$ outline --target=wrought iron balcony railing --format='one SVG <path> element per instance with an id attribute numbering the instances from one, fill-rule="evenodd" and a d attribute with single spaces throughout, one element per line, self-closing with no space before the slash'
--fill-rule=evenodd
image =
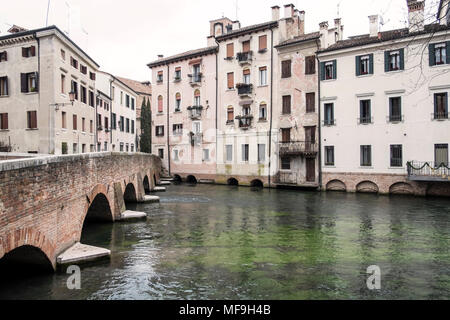
<path id="1" fill-rule="evenodd" d="M 190 118 L 193 119 L 197 119 L 201 118 L 202 114 L 203 106 L 191 106 L 186 109 L 190 112 Z"/>
<path id="2" fill-rule="evenodd" d="M 298 156 L 298 155 L 311 157 L 312 156 L 316 156 L 318 152 L 318 145 L 316 142 L 308 141 L 292 141 L 288 142 L 283 142 L 279 143 L 279 150 L 280 156 Z"/>
<path id="3" fill-rule="evenodd" d="M 252 94 L 253 89 L 253 85 L 251 84 L 245 84 L 239 83 L 241 84 L 237 84 L 236 87 L 238 90 L 238 94 L 241 96 L 247 96 Z"/>
<path id="4" fill-rule="evenodd" d="M 202 144 L 203 135 L 204 134 L 200 132 L 198 133 L 191 132 L 189 133 L 191 145 L 192 146 L 198 145 L 197 146 Z"/>
<path id="5" fill-rule="evenodd" d="M 409 161 L 407 165 L 408 176 L 410 180 L 415 181 L 431 181 L 450 182 L 450 170 L 449 163 L 442 163 L 438 164 L 433 162 L 429 162 Z"/>
<path id="6" fill-rule="evenodd" d="M 243 116 L 238 116 L 237 115 L 236 120 L 239 120 L 239 128 L 243 129 L 245 130 L 250 128 L 252 123 L 253 117 L 254 116 L 249 115 L 245 115 Z"/>
<path id="7" fill-rule="evenodd" d="M 278 172 L 278 174 L 276 176 L 276 183 L 287 185 L 297 185 L 299 180 L 298 178 L 298 174 L 297 173 L 289 172 Z"/>
<path id="8" fill-rule="evenodd" d="M 447 120 L 449 119 L 448 112 L 436 112 L 432 113 L 432 120 Z"/>
<path id="9" fill-rule="evenodd" d="M 358 118 L 358 124 L 364 124 L 362 125 L 372 124 L 373 122 L 373 117 L 360 117 L 362 118 Z"/>
<path id="10" fill-rule="evenodd" d="M 403 122 L 404 120 L 404 116 L 402 115 L 391 115 L 387 117 L 387 122 L 392 123 L 396 123 Z"/>
<path id="11" fill-rule="evenodd" d="M 239 63 L 243 64 L 250 63 L 252 59 L 253 53 L 252 51 L 248 51 L 250 52 L 245 52 L 237 53 L 237 59 Z"/>
<path id="12" fill-rule="evenodd" d="M 190 79 L 190 84 L 192 85 L 196 85 L 201 84 L 202 78 L 202 73 L 199 73 L 195 74 L 189 74 L 188 76 Z"/>

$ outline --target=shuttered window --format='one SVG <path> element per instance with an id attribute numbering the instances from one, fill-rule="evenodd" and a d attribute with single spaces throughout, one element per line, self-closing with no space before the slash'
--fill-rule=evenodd
<path id="1" fill-rule="evenodd" d="M 36 56 L 36 48 L 35 46 L 31 46 L 31 47 L 22 48 L 22 57 L 23 57 L 27 58 Z"/>
<path id="2" fill-rule="evenodd" d="M 368 167 L 372 166 L 372 148 L 370 145 L 360 146 L 361 160 L 361 166 L 364 167 Z"/>
<path id="3" fill-rule="evenodd" d="M 400 49 L 398 50 L 390 51 L 386 51 L 385 54 L 385 72 L 390 72 L 400 70 L 404 70 L 404 49 Z"/>
<path id="4" fill-rule="evenodd" d="M 291 129 L 289 128 L 287 129 L 281 129 L 282 131 L 282 143 L 287 143 L 291 142 Z"/>
<path id="5" fill-rule="evenodd" d="M 440 166 L 443 164 L 447 166 L 449 165 L 449 159 L 448 144 L 439 144 L 435 145 L 435 163 L 436 167 Z"/>
<path id="6" fill-rule="evenodd" d="M 37 129 L 37 112 L 35 111 L 28 111 L 27 114 L 27 125 L 28 129 Z"/>
<path id="7" fill-rule="evenodd" d="M 234 73 L 228 73 L 227 76 L 227 83 L 228 89 L 233 89 L 234 87 Z"/>
<path id="8" fill-rule="evenodd" d="M 259 37 L 259 51 L 265 51 L 267 48 L 267 35 L 264 35 Z"/>
<path id="9" fill-rule="evenodd" d="M 234 108 L 232 107 L 228 107 L 227 112 L 227 122 L 229 123 L 233 122 L 234 124 Z"/>
<path id="10" fill-rule="evenodd" d="M 266 145 L 264 144 L 258 144 L 258 162 L 261 163 L 265 162 L 266 154 Z"/>
<path id="11" fill-rule="evenodd" d="M 231 145 L 226 145 L 226 161 L 228 162 L 232 162 L 233 160 L 233 146 Z"/>
<path id="12" fill-rule="evenodd" d="M 61 126 L 63 129 L 67 129 L 66 116 L 66 112 L 63 111 L 61 115 Z"/>
<path id="13" fill-rule="evenodd" d="M 8 130 L 8 113 L 3 113 L 1 114 L 0 115 L 0 130 Z"/>
<path id="14" fill-rule="evenodd" d="M 282 99 L 282 113 L 285 114 L 290 114 L 291 112 L 291 96 L 289 95 L 287 96 L 283 96 Z"/>
<path id="15" fill-rule="evenodd" d="M 247 144 L 243 144 L 242 147 L 242 161 L 244 162 L 248 162 L 249 160 L 249 145 Z"/>
<path id="16" fill-rule="evenodd" d="M 434 44 L 429 44 L 429 65 L 432 66 L 444 64 L 450 64 L 450 41 Z"/>
<path id="17" fill-rule="evenodd" d="M 8 82 L 8 78 L 6 77 L 0 77 L 0 96 L 7 96 L 9 95 Z"/>
<path id="18" fill-rule="evenodd" d="M 21 74 L 21 92 L 24 93 L 38 92 L 39 90 L 39 76 L 37 72 L 33 72 L 31 73 L 25 73 Z"/>
<path id="19" fill-rule="evenodd" d="M 307 75 L 311 75 L 316 73 L 316 67 L 315 63 L 316 61 L 316 57 L 314 56 L 309 56 L 305 58 L 305 74 Z"/>
<path id="20" fill-rule="evenodd" d="M 227 44 L 227 58 L 233 58 L 234 54 L 234 43 L 231 43 Z"/>
<path id="21" fill-rule="evenodd" d="M 73 115 L 73 130 L 77 130 L 77 115 Z"/>
<path id="22" fill-rule="evenodd" d="M 1 52 L 0 53 L 0 62 L 8 61 L 7 60 L 7 52 L 5 51 Z"/>
<path id="23" fill-rule="evenodd" d="M 373 74 L 374 72 L 374 59 L 373 54 L 368 54 L 370 55 L 360 56 L 356 56 L 356 76 L 366 75 L 369 74 Z"/>
<path id="24" fill-rule="evenodd" d="M 243 47 L 243 52 L 245 53 L 250 52 L 250 41 L 246 41 L 242 43 Z"/>
<path id="25" fill-rule="evenodd" d="M 282 61 L 282 78 L 287 78 L 291 77 L 291 60 L 285 60 L 287 61 Z"/>
<path id="26" fill-rule="evenodd" d="M 337 60 L 331 60 L 333 61 L 321 62 L 320 65 L 320 79 L 323 80 L 330 80 L 337 79 Z"/>
<path id="27" fill-rule="evenodd" d="M 162 113 L 163 111 L 163 98 L 164 97 L 160 96 L 158 98 L 158 113 Z"/>
<path id="28" fill-rule="evenodd" d="M 402 145 L 391 145 L 390 148 L 390 166 L 393 167 L 402 167 L 403 165 L 403 158 Z"/>
<path id="29" fill-rule="evenodd" d="M 434 96 L 434 119 L 448 119 L 448 94 L 446 93 L 436 93 Z"/>
<path id="30" fill-rule="evenodd" d="M 315 112 L 315 94 L 314 92 L 312 93 L 306 93 L 306 111 L 307 113 L 311 113 Z"/>
<path id="31" fill-rule="evenodd" d="M 334 166 L 335 164 L 334 146 L 326 146 L 325 149 L 325 165 L 328 166 Z"/>

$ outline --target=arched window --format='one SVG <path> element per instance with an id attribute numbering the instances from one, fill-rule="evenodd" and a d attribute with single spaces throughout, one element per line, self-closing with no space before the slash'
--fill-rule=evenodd
<path id="1" fill-rule="evenodd" d="M 264 121 L 267 120 L 267 104 L 265 102 L 261 102 L 260 106 L 259 115 L 259 119 L 260 121 Z"/>
<path id="2" fill-rule="evenodd" d="M 250 73 L 251 75 L 250 69 L 245 69 L 243 72 L 243 80 L 244 84 L 245 84 L 249 85 L 251 80 L 250 77 Z"/>
<path id="3" fill-rule="evenodd" d="M 158 113 L 162 113 L 163 111 L 163 98 L 160 94 L 160 96 L 158 96 Z"/>
<path id="4" fill-rule="evenodd" d="M 194 95 L 194 105 L 196 106 L 200 106 L 201 104 L 200 90 L 196 89 L 198 90 L 195 90 Z"/>
<path id="5" fill-rule="evenodd" d="M 176 98 L 175 105 L 175 112 L 177 112 L 181 111 L 181 95 L 180 93 L 176 93 L 175 100 Z"/>
<path id="6" fill-rule="evenodd" d="M 227 109 L 227 123 L 234 123 L 234 108 L 231 106 L 230 105 Z"/>

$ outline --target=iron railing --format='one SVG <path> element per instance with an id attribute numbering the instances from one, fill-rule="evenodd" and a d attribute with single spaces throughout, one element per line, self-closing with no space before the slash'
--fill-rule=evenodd
<path id="1" fill-rule="evenodd" d="M 422 177 L 427 177 L 441 179 L 444 181 L 450 181 L 450 170 L 449 163 L 442 163 L 438 164 L 433 162 L 427 162 L 411 161 L 406 164 L 409 178 Z"/>
<path id="2" fill-rule="evenodd" d="M 396 123 L 403 122 L 404 120 L 404 116 L 402 115 L 389 115 L 391 116 L 387 116 L 387 122 L 392 123 Z"/>
<path id="3" fill-rule="evenodd" d="M 247 95 L 252 94 L 253 85 L 251 84 L 237 84 L 236 86 L 238 90 L 238 94 L 241 95 Z"/>
<path id="4" fill-rule="evenodd" d="M 447 120 L 449 119 L 448 112 L 435 112 L 431 114 L 432 118 L 432 120 Z"/>
<path id="5" fill-rule="evenodd" d="M 252 60 L 252 58 L 253 52 L 251 51 L 247 52 L 245 52 L 237 53 L 237 59 L 239 62 L 240 63 L 246 63 Z"/>
<path id="6" fill-rule="evenodd" d="M 336 119 L 326 119 L 322 121 L 323 126 L 335 126 L 336 124 Z"/>
<path id="7" fill-rule="evenodd" d="M 245 115 L 243 116 L 238 116 L 237 115 L 236 120 L 239 120 L 239 128 L 243 129 L 247 129 L 251 127 L 252 122 L 253 118 L 253 116 L 249 115 Z"/>
<path id="8" fill-rule="evenodd" d="M 276 177 L 276 182 L 280 184 L 293 185 L 297 185 L 298 183 L 298 175 L 297 173 L 287 172 L 278 172 L 277 176 Z"/>
<path id="9" fill-rule="evenodd" d="M 373 123 L 373 117 L 360 117 L 362 118 L 358 118 L 358 124 L 364 124 L 362 125 L 371 124 Z"/>
<path id="10" fill-rule="evenodd" d="M 189 74 L 188 76 L 190 79 L 190 84 L 197 84 L 201 83 L 202 77 L 202 73 L 195 73 L 197 74 L 193 73 L 195 74 Z"/>
<path id="11" fill-rule="evenodd" d="M 189 111 L 190 111 L 190 118 L 193 119 L 197 119 L 201 118 L 202 114 L 203 107 L 201 106 L 191 106 L 186 109 Z"/>
<path id="12" fill-rule="evenodd" d="M 279 150 L 280 156 L 293 156 L 300 155 L 313 156 L 317 155 L 318 151 L 318 145 L 316 142 L 308 141 L 291 141 L 289 142 L 283 142 L 279 143 Z"/>

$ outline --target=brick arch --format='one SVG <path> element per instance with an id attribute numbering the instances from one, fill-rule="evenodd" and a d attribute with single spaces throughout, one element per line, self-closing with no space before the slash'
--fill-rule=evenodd
<path id="1" fill-rule="evenodd" d="M 12 231 L 6 234 L 0 235 L 0 259 L 6 254 L 20 247 L 25 246 L 31 246 L 39 249 L 46 257 L 54 269 L 56 267 L 54 258 L 55 254 L 56 247 L 54 243 L 47 238 L 44 233 L 33 228 L 25 228 Z"/>
<path id="2" fill-rule="evenodd" d="M 87 199 L 84 209 L 83 213 L 79 221 L 78 235 L 80 239 L 85 220 L 89 210 L 92 204 L 98 195 L 102 195 L 105 196 L 105 197 L 108 202 L 111 212 L 112 217 L 111 217 L 113 222 L 114 220 L 114 214 L 112 202 L 109 197 L 108 194 L 108 187 L 102 184 L 98 184 L 100 185 L 96 185 L 90 193 L 86 195 Z"/>
<path id="3" fill-rule="evenodd" d="M 363 181 L 356 185 L 356 192 L 361 193 L 379 193 L 379 189 L 378 185 L 374 182 L 370 181 Z"/>
<path id="4" fill-rule="evenodd" d="M 335 180 L 331 180 L 331 181 L 327 183 L 326 188 L 327 191 L 338 191 L 345 192 L 347 189 L 346 185 L 343 181 L 336 179 Z"/>
<path id="5" fill-rule="evenodd" d="M 390 194 L 401 194 L 412 195 L 414 194 L 414 190 L 412 186 L 408 183 L 404 182 L 397 182 L 390 186 L 389 191 Z"/>

